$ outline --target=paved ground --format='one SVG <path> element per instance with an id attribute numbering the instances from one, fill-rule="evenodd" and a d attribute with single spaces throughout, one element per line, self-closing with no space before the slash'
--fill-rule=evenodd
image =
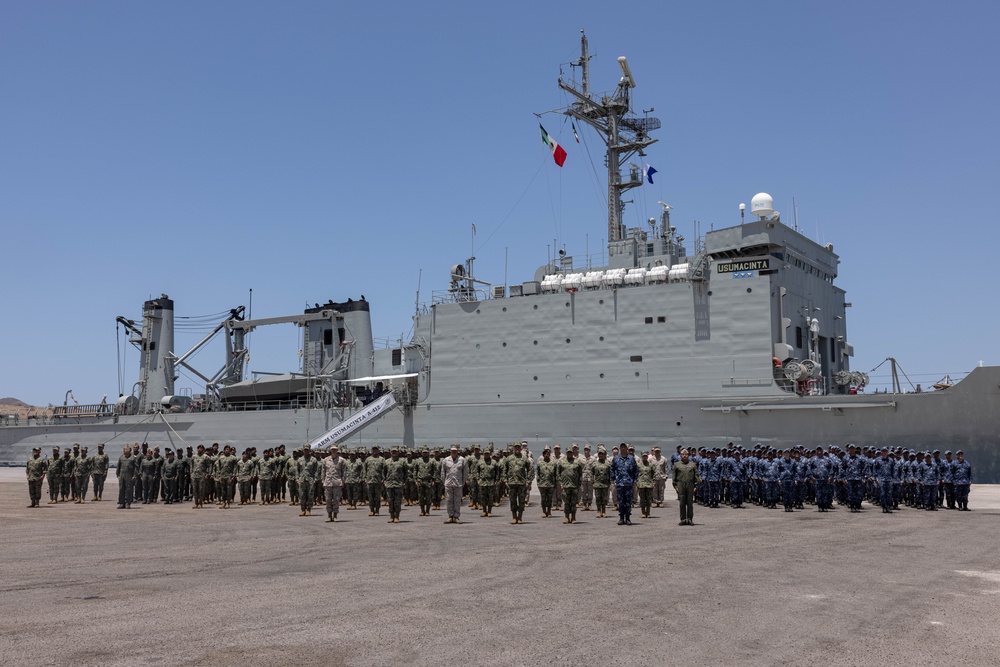
<path id="1" fill-rule="evenodd" d="M 444 525 L 441 513 L 422 519 L 415 509 L 403 508 L 403 524 L 391 525 L 360 510 L 342 512 L 343 522 L 327 525 L 321 512 L 301 519 L 291 507 L 239 507 L 228 510 L 152 505 L 119 512 L 110 502 L 28 508 L 23 469 L 0 470 L 1 665 L 345 665 L 430 664 L 577 665 L 746 664 L 750 665 L 995 664 L 1000 634 L 996 622 L 1000 567 L 996 536 L 1000 509 L 1000 487 L 974 486 L 970 501 L 973 512 L 903 510 L 890 516 L 872 508 L 861 514 L 695 508 L 696 527 L 677 527 L 675 502 L 629 529 L 582 512 L 577 526 L 538 518 L 537 502 L 527 510 L 528 524 L 512 527 L 501 511 L 489 520 L 467 510 L 463 526 Z"/>

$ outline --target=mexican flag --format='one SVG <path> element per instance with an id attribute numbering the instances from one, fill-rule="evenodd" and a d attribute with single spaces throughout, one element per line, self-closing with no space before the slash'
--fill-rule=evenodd
<path id="1" fill-rule="evenodd" d="M 541 138 L 543 143 L 550 148 L 554 159 L 557 165 L 561 167 L 563 166 L 567 156 L 566 151 L 553 139 L 549 135 L 543 127 L 539 125 L 541 132 Z"/>

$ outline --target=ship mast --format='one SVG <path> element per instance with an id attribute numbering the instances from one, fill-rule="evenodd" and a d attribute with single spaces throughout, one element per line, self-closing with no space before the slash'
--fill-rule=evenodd
<path id="1" fill-rule="evenodd" d="M 581 87 L 574 82 L 565 83 L 560 73 L 559 86 L 576 99 L 563 113 L 589 125 L 598 131 L 606 145 L 606 163 L 608 171 L 608 243 L 622 239 L 622 193 L 642 184 L 642 176 L 635 164 L 631 167 L 628 180 L 622 180 L 621 169 L 634 154 L 645 156 L 643 150 L 657 140 L 648 137 L 648 132 L 660 128 L 660 119 L 647 117 L 638 118 L 631 111 L 630 91 L 636 85 L 625 56 L 617 58 L 623 75 L 614 93 L 595 96 L 590 94 L 588 40 L 581 29 L 581 58 L 569 64 L 581 67 Z"/>

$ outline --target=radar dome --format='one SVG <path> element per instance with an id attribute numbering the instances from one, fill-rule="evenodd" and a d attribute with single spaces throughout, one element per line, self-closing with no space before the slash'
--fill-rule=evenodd
<path id="1" fill-rule="evenodd" d="M 755 195 L 751 201 L 751 213 L 757 216 L 762 220 L 774 213 L 773 203 L 773 199 L 769 194 L 761 192 Z"/>

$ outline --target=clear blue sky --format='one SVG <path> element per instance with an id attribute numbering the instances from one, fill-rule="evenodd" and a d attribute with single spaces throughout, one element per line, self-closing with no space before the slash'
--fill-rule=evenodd
<path id="1" fill-rule="evenodd" d="M 543 124 L 570 152 L 564 169 L 556 168 L 539 140 L 535 114 L 567 104 L 556 84 L 560 64 L 578 57 L 580 27 L 591 40 L 593 89 L 611 89 L 620 75 L 615 58 L 627 54 L 637 81 L 635 110 L 652 107 L 664 124 L 647 158 L 660 172 L 656 184 L 636 190 L 624 216 L 631 227 L 658 213 L 658 199 L 673 205 L 673 221 L 690 241 L 697 219 L 704 230 L 738 223 L 738 205 L 762 190 L 771 193 L 787 222 L 797 201 L 799 225 L 815 240 L 833 243 L 842 260 L 838 282 L 854 305 L 847 324 L 856 370 L 868 370 L 890 354 L 925 388 L 946 373 L 961 377 L 979 362 L 998 364 L 996 250 L 1000 244 L 994 201 L 1000 164 L 1000 131 L 997 124 L 1000 4 L 981 2 L 662 2 L 658 3 L 302 2 L 0 2 L 0 287 L 0 394 L 36 404 L 59 403 L 68 388 L 84 403 L 119 392 L 114 316 L 140 317 L 143 300 L 168 292 L 181 316 L 200 316 L 247 304 L 252 287 L 254 318 L 292 314 L 309 304 L 365 295 L 372 302 L 375 336 L 407 336 L 421 269 L 423 301 L 446 286 L 449 267 L 469 257 L 471 224 L 476 223 L 477 274 L 502 284 L 507 250 L 509 283 L 530 279 L 555 238 L 573 255 L 599 252 L 605 229 L 599 139 L 584 131 L 585 146 L 575 144 L 563 115 L 544 115 Z M 290 325 L 254 333 L 250 367 L 261 372 L 297 369 L 298 330 Z M 211 374 L 223 363 L 217 347 L 196 355 L 194 364 Z M 137 377 L 137 355 L 130 347 L 124 370 L 126 392 Z M 198 340 L 192 331 L 179 336 L 179 352 Z"/>

